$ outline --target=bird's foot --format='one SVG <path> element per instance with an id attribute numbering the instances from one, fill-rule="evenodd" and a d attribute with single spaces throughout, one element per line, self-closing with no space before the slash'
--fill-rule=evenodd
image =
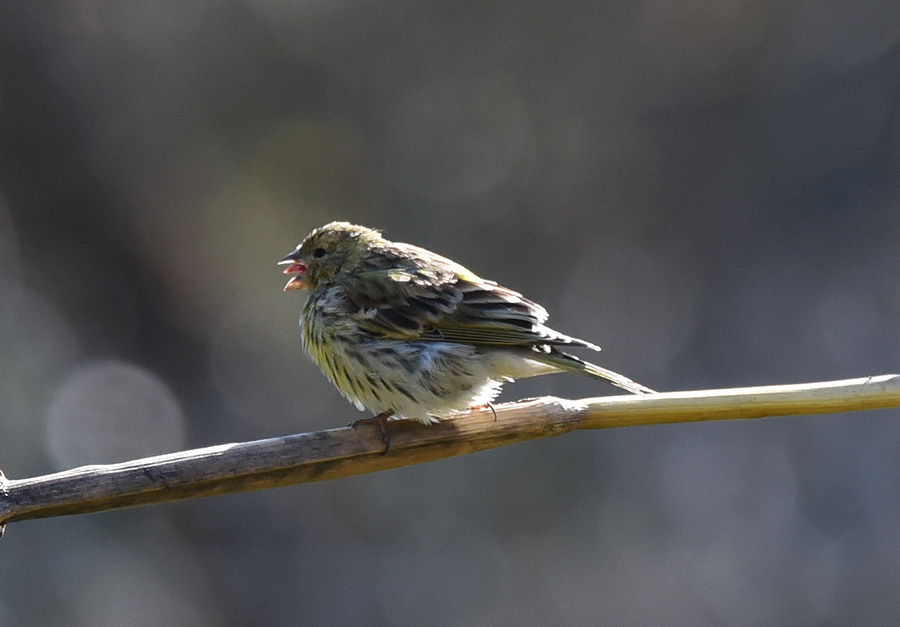
<path id="1" fill-rule="evenodd" d="M 373 424 L 377 426 L 382 436 L 385 447 L 382 454 L 387 454 L 390 448 L 391 439 L 387 429 L 387 421 L 394 413 L 391 409 L 380 413 L 373 417 L 360 419 L 352 422 L 349 426 L 354 429 L 360 425 L 369 424 Z"/>
<path id="2" fill-rule="evenodd" d="M 469 411 L 474 411 L 478 410 L 478 411 L 486 409 L 490 409 L 491 413 L 493 414 L 493 418 L 496 423 L 498 416 L 495 408 L 492 403 L 486 401 L 486 403 L 469 408 Z"/>

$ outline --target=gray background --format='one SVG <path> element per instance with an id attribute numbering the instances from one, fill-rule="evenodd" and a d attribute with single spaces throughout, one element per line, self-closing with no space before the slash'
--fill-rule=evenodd
<path id="1" fill-rule="evenodd" d="M 110 3 L 81 1 L 0 4 L 0 467 L 13 478 L 194 447 L 332 427 L 359 417 L 301 353 L 296 322 L 304 297 L 280 292 L 285 280 L 274 263 L 315 226 L 339 218 L 385 229 L 388 237 L 429 247 L 548 306 L 555 328 L 601 344 L 599 362 L 660 390 L 804 382 L 898 371 L 900 239 L 900 2 L 726 0 L 570 2 L 282 2 Z M 354 479 L 127 511 L 13 524 L 0 545 L 0 623 L 7 625 L 473 625 L 895 624 L 900 608 L 900 415 L 889 412 L 590 432 Z M 504 400 L 545 393 L 574 398 L 615 392 L 591 380 L 563 375 L 508 385 Z"/>

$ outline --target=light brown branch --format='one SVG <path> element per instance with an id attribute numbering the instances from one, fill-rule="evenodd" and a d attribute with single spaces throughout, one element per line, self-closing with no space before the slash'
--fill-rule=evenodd
<path id="1" fill-rule="evenodd" d="M 0 479 L 0 523 L 97 511 L 340 478 L 441 459 L 577 430 L 684 422 L 757 418 L 782 415 L 830 413 L 900 406 L 900 375 L 885 375 L 851 380 L 793 385 L 605 397 L 574 401 L 547 397 L 496 406 L 496 421 L 490 409 L 474 411 L 433 426 L 403 421 L 389 423 L 391 446 L 389 454 L 382 455 L 384 445 L 378 427 L 342 428 L 244 443 L 220 445 L 110 465 L 82 467 L 54 474 L 19 480 Z"/>

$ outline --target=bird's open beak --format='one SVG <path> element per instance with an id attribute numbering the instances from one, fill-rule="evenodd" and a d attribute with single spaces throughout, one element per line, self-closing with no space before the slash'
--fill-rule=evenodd
<path id="1" fill-rule="evenodd" d="M 306 271 L 306 266 L 298 256 L 296 250 L 286 256 L 278 262 L 278 265 L 289 265 L 282 273 L 290 275 L 293 274 L 298 276 L 292 277 L 286 284 L 283 289 L 285 291 L 304 289 L 308 287 L 304 281 L 304 275 Z"/>

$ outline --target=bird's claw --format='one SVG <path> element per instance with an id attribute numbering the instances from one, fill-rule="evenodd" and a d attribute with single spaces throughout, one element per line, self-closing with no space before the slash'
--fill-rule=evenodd
<path id="1" fill-rule="evenodd" d="M 497 413 L 495 408 L 491 402 L 486 402 L 486 403 L 469 408 L 469 411 L 478 410 L 488 409 L 492 412 L 494 422 L 496 422 L 498 417 Z"/>
<path id="2" fill-rule="evenodd" d="M 385 447 L 381 455 L 387 454 L 390 449 L 391 439 L 387 427 L 388 418 L 395 413 L 392 411 L 384 411 L 373 417 L 360 419 L 353 421 L 349 426 L 355 430 L 360 425 L 369 424 L 373 424 L 377 426 L 381 434 Z"/>

